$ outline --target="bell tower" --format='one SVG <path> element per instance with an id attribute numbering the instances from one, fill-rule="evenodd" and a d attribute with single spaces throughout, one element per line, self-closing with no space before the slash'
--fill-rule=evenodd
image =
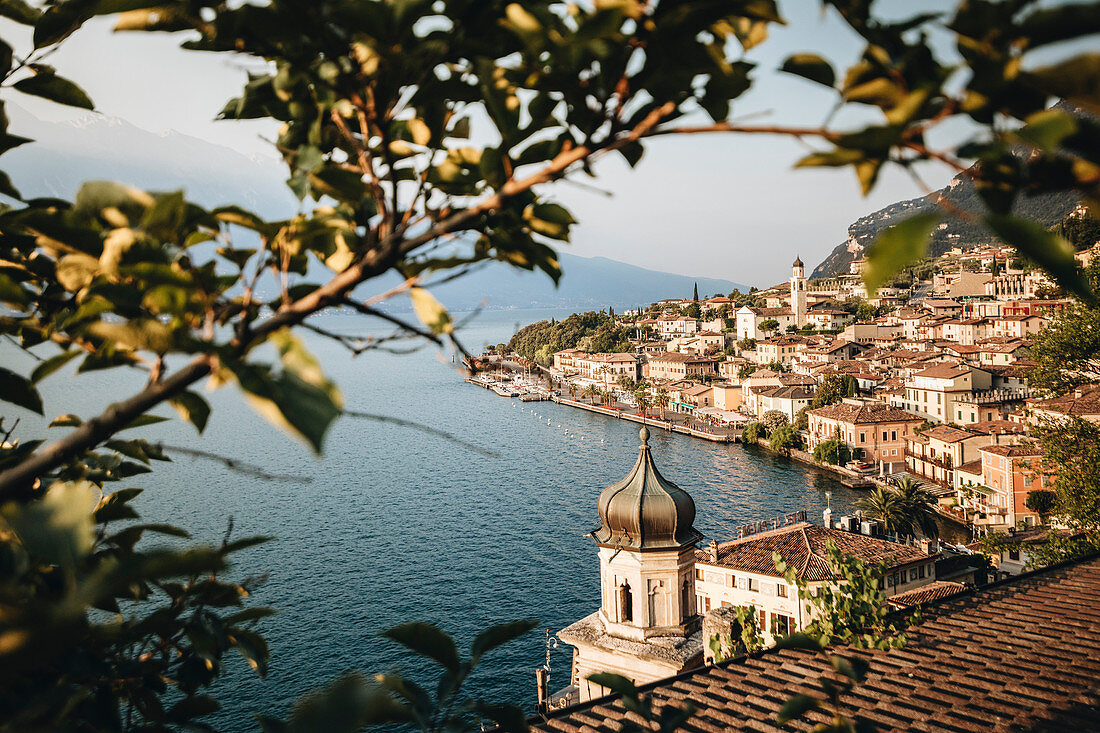
<path id="1" fill-rule="evenodd" d="M 703 537 L 693 526 L 696 512 L 694 502 L 688 493 L 661 475 L 654 463 L 648 440 L 649 429 L 642 427 L 638 458 L 627 476 L 602 491 L 596 504 L 601 526 L 591 534 L 597 544 L 600 567 L 601 603 L 598 611 L 560 631 L 558 637 L 575 648 L 572 686 L 579 702 L 607 693 L 586 680 L 594 672 L 615 672 L 641 684 L 689 669 L 702 663 L 701 619 L 695 606 L 695 546 Z"/>
<path id="2" fill-rule="evenodd" d="M 804 265 L 800 258 L 796 256 L 792 266 L 792 276 L 790 280 L 790 305 L 797 327 L 801 328 L 807 324 L 807 281 L 804 275 Z"/>

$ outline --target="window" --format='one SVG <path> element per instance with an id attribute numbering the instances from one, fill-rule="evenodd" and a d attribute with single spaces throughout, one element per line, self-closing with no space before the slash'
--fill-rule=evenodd
<path id="1" fill-rule="evenodd" d="M 766 612 L 761 608 L 758 613 L 759 613 L 759 624 L 761 632 L 766 632 L 767 628 L 766 624 L 767 616 Z"/>
<path id="2" fill-rule="evenodd" d="M 781 583 L 777 584 L 776 593 L 778 597 L 787 597 L 788 593 L 787 585 Z"/>
<path id="3" fill-rule="evenodd" d="M 1010 560 L 1016 561 L 1020 561 L 1020 552 L 1017 548 L 1013 550 L 1009 550 L 1008 555 Z"/>
<path id="4" fill-rule="evenodd" d="M 865 440 L 865 433 L 861 432 L 859 434 L 859 442 L 864 444 Z"/>
<path id="5" fill-rule="evenodd" d="M 710 597 L 704 597 L 704 612 L 709 612 L 711 609 L 711 601 Z"/>
<path id="6" fill-rule="evenodd" d="M 760 588 L 758 580 L 753 578 L 748 578 L 747 581 L 748 591 L 759 592 Z"/>
<path id="7" fill-rule="evenodd" d="M 897 431 L 892 429 L 891 434 L 891 438 L 889 438 L 893 441 L 897 441 Z"/>
<path id="8" fill-rule="evenodd" d="M 1032 487 L 1032 475 L 1024 475 L 1023 479 L 1023 483 L 1024 487 Z"/>
<path id="9" fill-rule="evenodd" d="M 695 576 L 697 580 L 703 580 L 704 578 L 704 572 L 701 568 L 696 568 L 695 572 Z"/>
<path id="10" fill-rule="evenodd" d="M 632 596 L 630 586 L 625 580 L 619 589 L 620 620 L 623 622 L 628 622 L 632 621 Z"/>
<path id="11" fill-rule="evenodd" d="M 925 566 L 923 565 L 918 568 L 918 578 L 923 579 L 925 576 Z"/>
<path id="12" fill-rule="evenodd" d="M 910 582 L 917 581 L 917 570 L 918 569 L 914 568 L 909 570 L 909 578 Z"/>
<path id="13" fill-rule="evenodd" d="M 888 440 L 888 435 L 887 431 L 882 431 L 882 440 L 884 441 Z"/>
<path id="14" fill-rule="evenodd" d="M 745 589 L 745 578 L 741 577 L 737 579 L 737 588 L 741 589 Z"/>
<path id="15" fill-rule="evenodd" d="M 789 635 L 792 630 L 792 619 L 786 615 L 772 613 L 771 616 L 771 627 L 773 637 L 777 637 Z"/>

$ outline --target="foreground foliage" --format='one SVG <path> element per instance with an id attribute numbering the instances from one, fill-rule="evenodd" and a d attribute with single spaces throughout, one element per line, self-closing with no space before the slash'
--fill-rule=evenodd
<path id="1" fill-rule="evenodd" d="M 742 58 L 779 18 L 770 0 L 614 1 L 577 5 L 548 2 L 277 0 L 262 4 L 191 0 L 144 2 L 49 1 L 41 9 L 13 0 L 0 3 L 0 16 L 28 27 L 31 48 L 0 40 L 0 153 L 31 142 L 10 130 L 1 105 L 22 93 L 89 110 L 95 103 L 46 61 L 66 38 L 95 16 L 118 12 L 116 28 L 132 32 L 182 32 L 188 50 L 245 55 L 265 65 L 222 110 L 222 118 L 275 120 L 289 185 L 301 203 L 294 217 L 270 222 L 234 205 L 204 210 L 177 192 L 146 192 L 121 183 L 89 181 L 72 200 L 22 198 L 17 182 L 0 172 L 0 193 L 13 203 L 0 207 L 0 333 L 32 356 L 34 370 L 0 369 L 0 398 L 7 404 L 0 458 L 0 672 L 5 676 L 3 722 L 13 728 L 157 729 L 194 724 L 219 706 L 205 691 L 221 672 L 224 653 L 237 649 L 263 674 L 267 647 L 251 627 L 267 610 L 239 608 L 257 581 L 222 581 L 230 555 L 259 540 L 227 540 L 217 547 L 149 550 L 139 541 L 148 533 L 184 534 L 174 527 L 134 524 L 132 479 L 170 456 L 168 449 L 120 433 L 162 420 L 149 412 L 168 402 L 201 433 L 211 412 L 197 387 L 233 384 L 265 415 L 320 451 L 331 423 L 344 413 L 341 394 L 296 335 L 305 328 L 358 354 L 409 336 L 458 349 L 454 322 L 426 287 L 491 261 L 561 277 L 554 244 L 568 239 L 576 220 L 551 196 L 547 183 L 592 172 L 599 159 L 615 155 L 635 167 L 653 137 L 691 132 L 793 135 L 822 142 L 800 166 L 850 166 L 868 192 L 885 165 L 935 160 L 971 175 L 988 211 L 969 214 L 1087 300 L 1092 298 L 1061 237 L 1011 214 L 1014 199 L 1041 191 L 1066 191 L 1096 200 L 1098 125 L 1065 107 L 1046 109 L 1049 96 L 1097 110 L 1097 56 L 1087 51 L 1049 66 L 1031 63 L 1031 52 L 1096 31 L 1100 14 L 1093 4 L 1046 8 L 1032 2 L 964 2 L 949 20 L 924 14 L 901 22 L 880 22 L 864 2 L 827 2 L 868 45 L 854 67 L 839 75 L 827 60 L 809 53 L 787 58 L 783 70 L 835 90 L 840 102 L 874 110 L 876 121 L 860 131 L 731 123 L 731 103 L 751 86 L 752 64 Z M 122 368 L 139 370 L 145 385 L 95 416 L 60 415 L 48 434 L 12 422 L 20 409 L 40 414 L 51 374 Z M 871 251 L 868 284 L 873 288 L 919 254 L 945 212 L 923 213 L 884 232 Z M 345 716 L 364 688 L 353 680 L 337 686 L 341 696 L 304 702 L 288 728 L 354 727 L 374 720 Z M 310 319 L 327 307 L 346 309 L 398 330 L 352 337 L 328 332 Z M 962 119 L 976 124 L 971 143 L 950 151 L 929 147 L 935 127 Z M 957 42 L 961 66 L 941 62 L 922 31 L 944 21 Z M 419 320 L 411 324 L 377 308 L 382 300 L 407 296 Z M 396 289 L 366 293 L 374 279 L 392 270 L 404 280 Z M 391 691 L 388 699 L 420 715 L 419 694 Z M 467 726 L 449 713 L 417 720 Z"/>

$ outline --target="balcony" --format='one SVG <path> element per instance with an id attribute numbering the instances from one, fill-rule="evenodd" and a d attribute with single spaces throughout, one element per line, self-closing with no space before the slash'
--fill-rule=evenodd
<path id="1" fill-rule="evenodd" d="M 928 455 L 920 454 L 905 448 L 905 456 L 919 461 L 926 462 L 943 469 L 949 471 L 953 470 L 954 466 L 950 456 L 942 458 L 934 458 Z"/>
<path id="2" fill-rule="evenodd" d="M 1026 388 L 1018 389 L 999 389 L 975 391 L 965 396 L 956 397 L 956 403 L 976 405 L 982 405 L 1021 402 L 1030 397 L 1030 390 Z"/>

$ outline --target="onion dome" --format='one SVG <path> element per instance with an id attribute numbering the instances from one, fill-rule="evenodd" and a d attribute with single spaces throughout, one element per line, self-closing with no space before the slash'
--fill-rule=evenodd
<path id="1" fill-rule="evenodd" d="M 793 267 L 797 268 L 801 268 L 805 267 L 799 256 L 796 256 L 796 258 L 793 263 Z"/>
<path id="2" fill-rule="evenodd" d="M 605 489 L 598 498 L 598 512 L 602 526 L 592 534 L 598 544 L 636 550 L 660 550 L 681 548 L 699 542 L 703 535 L 692 526 L 696 513 L 695 504 L 689 494 L 662 476 L 654 464 L 648 443 L 649 431 L 644 426 L 640 432 L 641 442 L 639 456 L 633 468 L 625 478 Z"/>

